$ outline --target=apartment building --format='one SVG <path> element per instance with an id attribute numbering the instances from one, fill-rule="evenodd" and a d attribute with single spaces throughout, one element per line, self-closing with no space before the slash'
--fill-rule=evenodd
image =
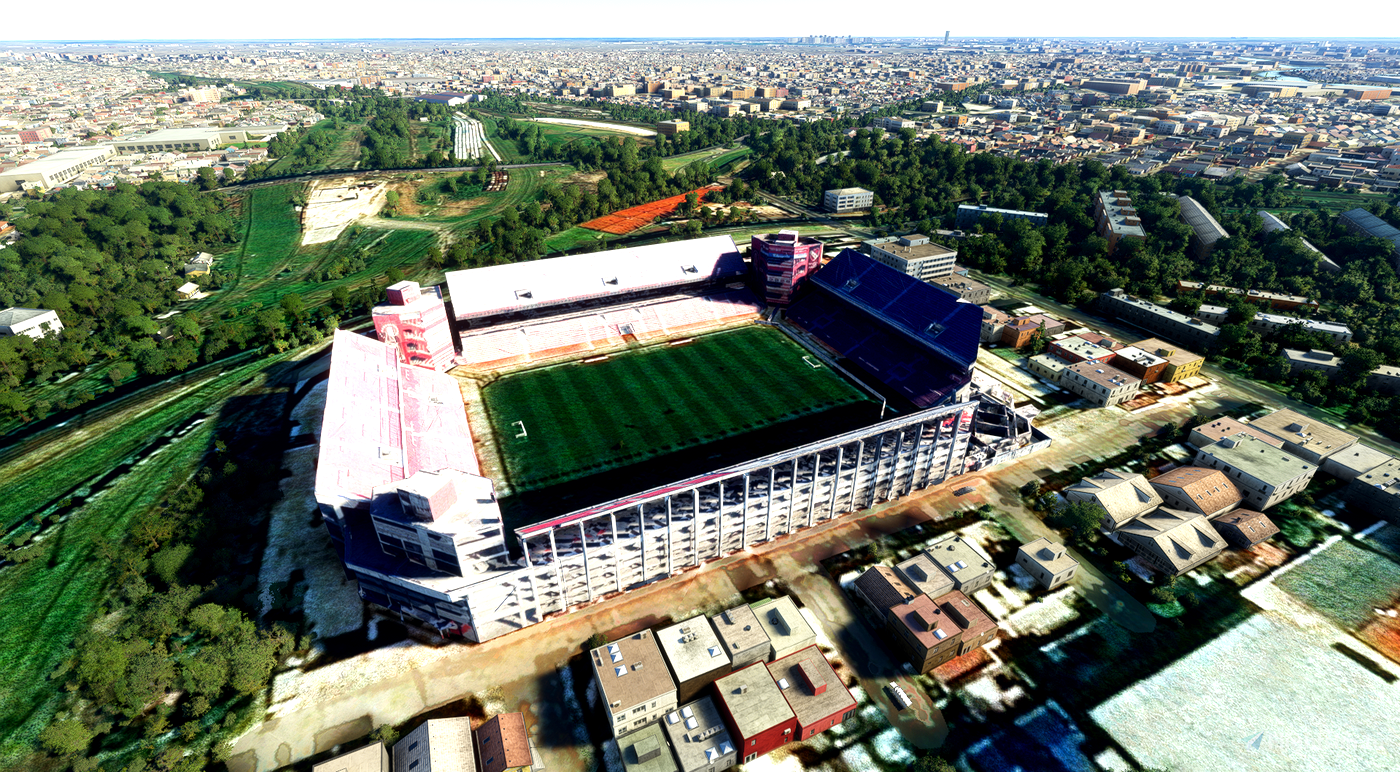
<path id="1" fill-rule="evenodd" d="M 1213 444 L 1221 440 L 1239 433 L 1245 433 L 1278 448 L 1284 447 L 1282 441 L 1265 432 L 1232 418 L 1225 416 L 1193 428 L 1189 435 L 1188 442 L 1194 447 L 1198 448 Z"/>
<path id="2" fill-rule="evenodd" d="M 982 318 L 979 335 L 979 342 L 984 344 L 1000 340 L 1002 336 L 1005 326 L 1010 319 L 1008 315 L 1001 311 L 986 305 L 982 305 Z"/>
<path id="3" fill-rule="evenodd" d="M 1059 383 L 1062 387 L 1099 407 L 1110 407 L 1131 399 L 1139 389 L 1141 381 L 1129 374 L 1112 366 L 1094 362 L 1080 362 L 1069 366 L 1061 374 Z"/>
<path id="4" fill-rule="evenodd" d="M 718 680 L 715 685 L 716 703 L 727 725 L 731 728 L 741 763 L 747 763 L 792 741 L 797 728 L 797 717 L 764 663 L 757 663 Z"/>
<path id="5" fill-rule="evenodd" d="M 933 279 L 930 283 L 968 302 L 980 305 L 990 301 L 991 287 L 985 284 L 968 278 L 951 275 L 944 277 Z"/>
<path id="6" fill-rule="evenodd" d="M 1221 471 L 1191 466 L 1182 466 L 1150 479 L 1149 483 L 1161 496 L 1166 507 L 1209 518 L 1213 518 L 1239 506 L 1242 499 L 1241 491 Z"/>
<path id="7" fill-rule="evenodd" d="M 854 187 L 848 188 L 825 190 L 823 198 L 823 205 L 826 210 L 835 213 L 842 213 L 870 209 L 873 205 L 873 192 L 862 188 Z M 786 107 L 784 102 L 784 109 L 795 109 Z"/>
<path id="8" fill-rule="evenodd" d="M 653 723 L 616 741 L 624 772 L 678 772 L 678 768 L 667 736 L 660 723 Z"/>
<path id="9" fill-rule="evenodd" d="M 877 565 L 869 568 L 852 583 L 853 591 L 878 613 L 883 613 L 893 606 L 908 602 L 919 594 L 915 589 L 905 582 L 899 572 L 887 566 Z"/>
<path id="10" fill-rule="evenodd" d="M 868 241 L 870 258 L 925 282 L 952 274 L 957 255 L 957 251 L 930 241 L 928 237 L 921 234 L 911 234 L 890 242 L 880 243 L 876 241 Z"/>
<path id="11" fill-rule="evenodd" d="M 1107 363 L 1115 358 L 1117 351 L 1111 345 L 1105 346 L 1099 341 L 1093 341 L 1080 336 L 1071 336 L 1050 342 L 1049 352 L 1068 364 L 1083 362 Z"/>
<path id="12" fill-rule="evenodd" d="M 773 647 L 765 629 L 759 622 L 758 617 L 750 606 L 742 604 L 712 617 L 710 621 L 720 642 L 731 662 L 731 668 L 736 671 L 755 663 L 769 660 L 772 656 Z"/>
<path id="13" fill-rule="evenodd" d="M 1214 325 L 1193 318 L 1159 305 L 1127 295 L 1122 289 L 1118 288 L 1101 294 L 1099 298 L 1100 307 L 1105 312 L 1147 331 L 1192 347 L 1205 348 L 1211 346 L 1219 334 L 1219 329 Z"/>
<path id="14" fill-rule="evenodd" d="M 1033 578 L 1048 590 L 1053 590 L 1071 580 L 1076 573 L 1079 566 L 1078 561 L 1068 555 L 1067 550 L 1063 544 L 1042 537 L 1019 546 L 1015 562 Z"/>
<path id="15" fill-rule="evenodd" d="M 1102 528 L 1111 533 L 1126 523 L 1162 505 L 1163 499 L 1142 474 L 1133 474 L 1107 469 L 1094 476 L 1086 478 L 1065 489 L 1062 494 L 1069 502 L 1086 502 L 1094 504 L 1103 511 Z"/>
<path id="16" fill-rule="evenodd" d="M 1246 434 L 1238 434 L 1197 450 L 1194 465 L 1221 470 L 1240 489 L 1243 499 L 1241 506 L 1260 511 L 1265 510 L 1304 490 L 1316 472 L 1318 467 Z"/>
<path id="17" fill-rule="evenodd" d="M 616 737 L 622 737 L 658 720 L 677 707 L 677 688 L 654 636 L 650 631 L 642 631 L 590 651 L 590 657 L 600 696 L 606 704 L 611 727 Z"/>
<path id="18" fill-rule="evenodd" d="M 782 596 L 774 599 L 760 601 L 751 605 L 760 626 L 770 642 L 772 650 L 768 661 L 781 659 L 816 642 L 816 632 L 803 616 L 790 596 Z"/>
<path id="19" fill-rule="evenodd" d="M 1167 362 L 1158 379 L 1159 382 L 1174 383 L 1199 375 L 1205 363 L 1205 358 L 1182 347 L 1153 338 L 1149 338 L 1135 342 L 1133 347 L 1163 359 Z"/>
<path id="20" fill-rule="evenodd" d="M 714 630 L 707 619 L 702 615 L 656 630 L 655 636 L 677 684 L 677 698 L 679 702 L 689 702 L 716 679 L 731 672 L 731 662 Z"/>
<path id="21" fill-rule="evenodd" d="M 736 765 L 738 759 L 736 746 L 714 701 L 708 696 L 680 706 L 676 711 L 669 713 L 661 724 L 677 761 L 679 772 L 720 772 Z"/>
<path id="22" fill-rule="evenodd" d="M 890 608 L 886 616 L 886 626 L 907 661 L 921 674 L 926 674 L 943 664 L 983 646 L 995 639 L 997 624 L 964 593 L 955 590 L 937 598 L 921 595 L 909 603 Z"/>
<path id="23" fill-rule="evenodd" d="M 1391 455 L 1358 443 L 1344 450 L 1330 455 L 1319 465 L 1320 471 L 1343 481 L 1349 482 L 1393 459 Z"/>
<path id="24" fill-rule="evenodd" d="M 1138 379 L 1144 384 L 1157 383 L 1162 377 L 1168 366 L 1167 359 L 1134 346 L 1117 349 L 1109 363 L 1116 368 Z"/>
<path id="25" fill-rule="evenodd" d="M 690 130 L 690 122 L 682 120 L 670 120 L 666 121 L 661 121 L 656 124 L 656 131 L 660 134 L 667 136 L 673 136 Z"/>
<path id="26" fill-rule="evenodd" d="M 1271 436 L 1283 443 L 1283 449 L 1294 455 L 1315 465 L 1321 464 L 1327 457 L 1357 445 L 1358 437 L 1321 421 L 1307 417 L 1290 409 L 1283 409 L 1252 420 L 1250 426 Z"/>
<path id="27" fill-rule="evenodd" d="M 394 744 L 392 756 L 394 768 L 398 770 L 411 770 L 415 772 L 477 772 L 470 716 L 440 719 L 429 719 Z"/>
<path id="28" fill-rule="evenodd" d="M 1008 319 L 1002 328 L 1001 339 L 1002 344 L 1012 348 L 1020 348 L 1028 344 L 1038 331 L 1045 339 L 1064 331 L 1063 323 L 1051 317 L 1041 314 L 1033 314 Z"/>
<path id="29" fill-rule="evenodd" d="M 1127 192 L 1122 190 L 1100 191 L 1095 200 L 1094 216 L 1097 233 L 1108 241 L 1110 254 L 1114 253 L 1122 240 L 1127 239 L 1145 240 L 1145 230 L 1141 220 Z"/>
<path id="30" fill-rule="evenodd" d="M 918 594 L 923 594 L 933 597 L 939 597 L 954 589 L 954 581 L 939 566 L 927 552 L 921 552 L 896 565 L 895 569 L 901 579 Z"/>
<path id="31" fill-rule="evenodd" d="M 768 664 L 767 669 L 796 718 L 796 724 L 793 741 L 802 741 L 838 725 L 854 716 L 857 701 L 816 645 L 812 645 Z"/>
<path id="32" fill-rule="evenodd" d="M 1205 517 L 1163 507 L 1143 515 L 1126 524 L 1115 533 L 1120 542 L 1132 550 L 1156 571 L 1173 576 L 1181 575 L 1212 559 L 1223 550 L 1225 542 Z"/>
<path id="33" fill-rule="evenodd" d="M 930 546 L 923 553 L 952 580 L 955 590 L 969 594 L 977 590 L 990 585 L 996 569 L 992 562 L 975 547 L 961 536 L 955 536 Z"/>

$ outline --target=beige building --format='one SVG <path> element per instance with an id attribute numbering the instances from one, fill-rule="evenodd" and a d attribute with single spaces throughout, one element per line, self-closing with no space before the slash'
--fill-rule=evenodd
<path id="1" fill-rule="evenodd" d="M 1115 531 L 1126 523 L 1155 509 L 1163 504 L 1160 494 L 1154 489 L 1143 475 L 1126 473 L 1111 469 L 1107 469 L 1095 476 L 1086 478 L 1064 490 L 1062 494 L 1068 501 L 1093 503 L 1104 512 L 1101 524 L 1105 531 Z"/>
<path id="2" fill-rule="evenodd" d="M 797 608 L 791 597 L 784 596 L 768 601 L 761 601 L 750 606 L 760 625 L 767 636 L 772 648 L 768 661 L 780 659 L 816 643 L 816 633 Z"/>
<path id="3" fill-rule="evenodd" d="M 873 192 L 862 188 L 844 188 L 824 191 L 823 204 L 829 212 L 840 213 L 870 209 L 873 205 Z"/>
<path id="4" fill-rule="evenodd" d="M 1079 564 L 1074 558 L 1068 556 L 1065 545 L 1041 537 L 1019 547 L 1015 562 L 1031 576 L 1047 589 L 1052 590 L 1071 580 L 1077 571 Z"/>
<path id="5" fill-rule="evenodd" d="M 952 581 L 955 589 L 966 595 L 991 584 L 995 569 L 993 563 L 970 543 L 958 535 L 930 546 L 924 552 Z"/>
<path id="6" fill-rule="evenodd" d="M 870 258 L 918 279 L 927 282 L 952 274 L 957 255 L 957 251 L 931 241 L 923 234 L 910 234 L 892 242 L 882 244 L 869 242 Z"/>
<path id="7" fill-rule="evenodd" d="M 1109 365 L 1090 361 L 1076 363 L 1067 367 L 1061 374 L 1059 383 L 1063 388 L 1082 397 L 1100 407 L 1110 407 L 1131 399 L 1137 392 L 1141 384 L 1140 380 L 1125 372 Z"/>
<path id="8" fill-rule="evenodd" d="M 1200 449 L 1195 458 L 1195 465 L 1220 470 L 1240 489 L 1243 499 L 1241 506 L 1259 511 L 1265 510 L 1304 490 L 1315 474 L 1318 467 L 1246 434 L 1241 433 Z"/>
<path id="9" fill-rule="evenodd" d="M 677 686 L 671 675 L 666 661 L 652 633 L 645 630 L 591 651 L 590 656 L 601 696 L 606 704 L 611 726 L 615 736 L 622 737 L 660 719 L 665 714 L 676 709 L 678 702 Z"/>
<path id="10" fill-rule="evenodd" d="M 690 130 L 690 122 L 681 120 L 670 120 L 666 121 L 661 121 L 656 124 L 656 129 L 658 133 L 668 136 L 672 136 Z"/>
<path id="11" fill-rule="evenodd" d="M 1394 524 L 1400 525 L 1400 460 L 1391 458 L 1380 465 L 1358 476 L 1346 487 L 1344 496 L 1349 506 L 1380 516 Z"/>
<path id="12" fill-rule="evenodd" d="M 1272 436 L 1283 442 L 1283 448 L 1294 455 L 1313 464 L 1319 464 L 1328 456 L 1351 447 L 1357 443 L 1358 437 L 1320 421 L 1305 416 L 1289 409 L 1283 409 L 1251 421 L 1251 426 Z"/>
<path id="13" fill-rule="evenodd" d="M 1227 416 L 1213 420 L 1209 423 L 1195 427 L 1191 430 L 1188 441 L 1193 446 L 1198 448 L 1213 444 L 1227 437 L 1242 433 L 1247 434 L 1276 447 L 1283 448 L 1282 441 L 1265 432 L 1261 431 Z"/>
<path id="14" fill-rule="evenodd" d="M 471 717 L 458 717 L 428 720 L 398 741 L 393 747 L 393 765 L 395 769 L 417 772 L 476 772 L 475 756 L 472 740 Z"/>
<path id="15" fill-rule="evenodd" d="M 312 772 L 390 772 L 391 768 L 389 753 L 382 742 L 375 743 L 316 764 L 312 768 Z"/>
<path id="16" fill-rule="evenodd" d="M 95 145 L 67 149 L 0 173 L 0 193 L 19 191 L 23 187 L 34 186 L 49 189 L 71 181 L 89 168 L 102 163 L 115 155 L 112 145 Z"/>
<path id="17" fill-rule="evenodd" d="M 1148 481 L 1162 497 L 1164 506 L 1209 518 L 1225 513 L 1238 506 L 1243 498 L 1241 492 L 1221 471 L 1190 466 L 1185 466 L 1169 471 Z"/>
<path id="18" fill-rule="evenodd" d="M 1170 575 L 1180 575 L 1212 559 L 1224 549 L 1225 541 L 1203 516 L 1166 508 L 1160 508 L 1127 524 L 1115 534 L 1119 541 L 1131 549 L 1155 570 Z"/>

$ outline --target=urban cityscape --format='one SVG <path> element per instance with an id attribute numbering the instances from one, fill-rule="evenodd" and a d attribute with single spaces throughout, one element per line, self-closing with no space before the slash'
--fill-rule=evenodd
<path id="1" fill-rule="evenodd" d="M 1014 17 L 994 36 L 961 11 L 920 34 L 881 36 L 867 17 L 832 35 L 632 37 L 658 9 L 615 5 L 614 26 L 542 0 L 537 30 L 492 9 L 480 24 L 527 35 L 456 39 L 434 4 L 361 32 L 388 36 L 416 24 L 427 36 L 332 38 L 295 9 L 262 40 L 239 37 L 248 21 L 213 8 L 146 27 L 114 21 L 109 40 L 52 40 L 21 11 L 14 41 L 0 42 L 0 366 L 0 770 L 48 772 L 1176 772 L 1399 769 L 1400 659 L 1400 38 L 1296 37 L 1333 29 L 1333 18 L 1274 37 L 1150 37 L 1025 36 Z"/>

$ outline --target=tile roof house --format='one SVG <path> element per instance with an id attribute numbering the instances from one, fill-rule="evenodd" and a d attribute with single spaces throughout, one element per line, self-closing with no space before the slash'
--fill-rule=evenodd
<path id="1" fill-rule="evenodd" d="M 398 741 L 393 748 L 393 765 L 395 769 L 417 772 L 476 772 L 476 765 L 470 716 L 441 719 L 430 719 Z"/>
<path id="2" fill-rule="evenodd" d="M 933 560 L 928 554 L 922 552 L 894 566 L 896 570 L 904 581 L 917 592 L 937 597 L 954 589 L 954 582 Z"/>
<path id="3" fill-rule="evenodd" d="M 383 742 L 376 742 L 372 744 L 313 765 L 312 772 L 390 772 L 390 758 Z"/>
<path id="4" fill-rule="evenodd" d="M 753 663 L 766 661 L 772 657 L 772 644 L 763 625 L 760 624 L 757 616 L 750 606 L 742 604 L 731 609 L 726 610 L 711 618 L 711 622 L 720 641 L 731 661 L 732 670 L 738 670 Z"/>
<path id="5" fill-rule="evenodd" d="M 1329 456 L 1353 446 L 1358 440 L 1357 436 L 1288 409 L 1283 409 L 1253 420 L 1250 425 L 1275 437 L 1284 443 L 1284 449 L 1296 456 L 1313 464 L 1318 464 Z"/>
<path id="6" fill-rule="evenodd" d="M 1240 504 L 1243 496 L 1237 486 L 1218 470 L 1189 466 L 1183 466 L 1153 478 L 1149 482 L 1162 497 L 1165 506 L 1210 518 L 1234 508 Z"/>
<path id="7" fill-rule="evenodd" d="M 1047 589 L 1052 590 L 1071 580 L 1077 571 L 1079 565 L 1078 561 L 1069 556 L 1064 545 L 1041 537 L 1019 547 L 1015 562 Z"/>
<path id="8" fill-rule="evenodd" d="M 702 615 L 656 630 L 655 636 L 677 683 L 678 702 L 687 702 L 716 679 L 731 672 L 731 662 L 720 641 L 707 619 Z"/>
<path id="9" fill-rule="evenodd" d="M 952 581 L 955 589 L 964 593 L 969 593 L 990 585 L 996 569 L 991 561 L 970 543 L 960 536 L 955 536 L 932 545 L 922 553 L 931 559 Z"/>
<path id="10" fill-rule="evenodd" d="M 717 705 L 733 733 L 741 763 L 747 763 L 791 741 L 797 728 L 796 716 L 764 663 L 757 663 L 716 681 L 715 690 Z"/>
<path id="11" fill-rule="evenodd" d="M 768 601 L 761 601 L 750 606 L 772 645 L 772 651 L 769 662 L 789 655 L 816 642 L 816 633 L 797 608 L 791 597 L 784 596 Z"/>
<path id="12" fill-rule="evenodd" d="M 533 766 L 532 755 L 523 714 L 516 712 L 496 715 L 477 728 L 475 736 L 478 763 L 477 768 L 482 772 L 526 772 Z"/>
<path id="13" fill-rule="evenodd" d="M 1066 488 L 1062 493 L 1070 502 L 1081 501 L 1095 504 L 1104 512 L 1102 524 L 1106 531 L 1116 530 L 1124 524 L 1162 505 L 1163 501 L 1160 495 L 1141 474 L 1132 474 L 1109 469 Z"/>
<path id="14" fill-rule="evenodd" d="M 797 725 L 794 740 L 805 740 L 820 732 L 830 729 L 854 715 L 857 702 L 820 650 L 815 645 L 768 664 L 767 668 L 796 717 Z"/>
<path id="15" fill-rule="evenodd" d="M 877 613 L 883 613 L 891 607 L 907 602 L 919 593 L 905 583 L 897 571 L 887 566 L 877 565 L 870 568 L 854 581 L 853 586 L 856 593 L 875 609 Z"/>
<path id="16" fill-rule="evenodd" d="M 1156 570 L 1169 575 L 1180 575 L 1211 560 L 1222 551 L 1225 545 L 1224 539 L 1216 532 L 1207 519 L 1202 516 L 1163 507 L 1132 521 L 1114 533 L 1122 543 L 1134 551 Z"/>
<path id="17" fill-rule="evenodd" d="M 655 638 L 650 631 L 645 630 L 591 650 L 590 660 L 615 736 L 621 737 L 659 719 L 677 706 L 677 687 Z"/>
<path id="18" fill-rule="evenodd" d="M 667 715 L 661 724 L 668 738 L 679 765 L 680 772 L 705 772 L 728 769 L 737 763 L 736 746 L 714 701 L 709 697 L 705 697 L 682 706 Z"/>
<path id="19" fill-rule="evenodd" d="M 1254 546 L 1278 534 L 1279 530 L 1265 514 L 1250 510 L 1236 509 L 1213 519 L 1212 524 L 1215 529 L 1231 546 L 1242 549 Z"/>

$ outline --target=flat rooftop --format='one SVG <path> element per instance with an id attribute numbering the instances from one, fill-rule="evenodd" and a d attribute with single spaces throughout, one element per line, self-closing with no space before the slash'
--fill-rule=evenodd
<path id="1" fill-rule="evenodd" d="M 681 682 L 710 673 L 718 668 L 728 669 L 731 660 L 705 616 L 700 615 L 657 630 L 655 635 L 676 679 Z"/>
<path id="2" fill-rule="evenodd" d="M 1242 433 L 1200 449 L 1200 453 L 1248 474 L 1271 485 L 1280 485 L 1317 468 L 1315 466 L 1249 435 Z"/>
<path id="3" fill-rule="evenodd" d="M 753 737 L 765 730 L 794 719 L 796 715 L 790 706 L 767 668 L 767 663 L 760 662 L 740 670 L 715 682 L 716 695 L 727 707 L 734 722 L 734 727 L 741 737 Z"/>
<path id="4" fill-rule="evenodd" d="M 786 657 L 767 664 L 767 668 L 801 725 L 805 727 L 823 719 L 854 708 L 856 701 L 817 646 L 810 646 Z"/>
<path id="5" fill-rule="evenodd" d="M 1307 417 L 1290 409 L 1282 409 L 1250 421 L 1250 426 L 1267 433 L 1285 442 L 1305 446 L 1309 451 L 1323 455 L 1328 454 L 1357 442 L 1357 436 L 1318 420 Z"/>
<path id="6" fill-rule="evenodd" d="M 605 703 L 615 709 L 627 709 L 660 697 L 677 688 L 654 636 L 650 631 L 642 631 L 590 651 L 590 656 Z"/>

